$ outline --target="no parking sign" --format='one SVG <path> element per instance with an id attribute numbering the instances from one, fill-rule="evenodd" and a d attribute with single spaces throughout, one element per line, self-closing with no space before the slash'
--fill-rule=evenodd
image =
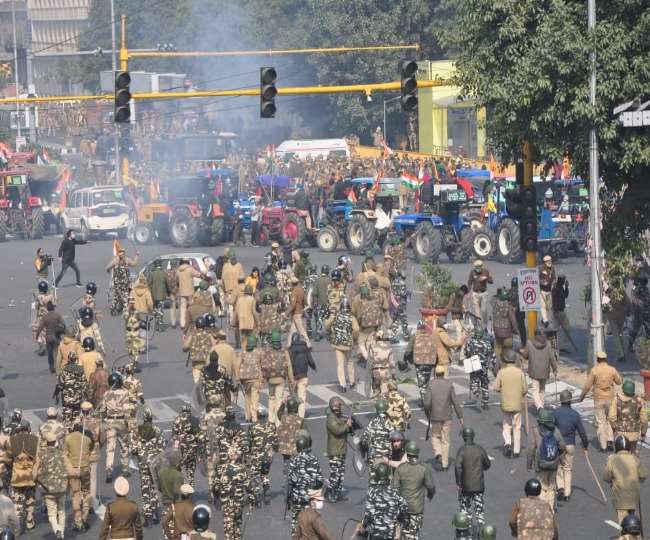
<path id="1" fill-rule="evenodd" d="M 541 304 L 539 280 L 538 268 L 523 268 L 518 270 L 518 289 L 520 310 L 525 312 L 530 311 L 539 311 L 541 308 Z"/>

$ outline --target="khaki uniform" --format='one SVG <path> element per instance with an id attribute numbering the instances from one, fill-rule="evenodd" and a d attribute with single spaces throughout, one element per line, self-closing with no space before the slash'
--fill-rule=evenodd
<path id="1" fill-rule="evenodd" d="M 640 494 L 640 482 L 646 479 L 648 475 L 648 469 L 636 456 L 627 451 L 620 451 L 609 457 L 602 477 L 605 482 L 612 484 L 612 502 L 617 513 L 617 523 L 621 523 L 622 519 L 631 511 L 637 510 L 639 504 Z"/>
<path id="2" fill-rule="evenodd" d="M 219 340 L 212 348 L 211 352 L 214 351 L 219 355 L 219 366 L 224 368 L 226 372 L 234 382 L 237 378 L 235 372 L 235 367 L 237 355 L 233 347 L 225 341 Z M 224 396 L 225 406 L 232 404 L 232 397 L 230 389 L 225 389 Z"/>
<path id="3" fill-rule="evenodd" d="M 116 446 L 119 441 L 122 469 L 127 471 L 129 451 L 127 422 L 131 415 L 133 404 L 128 390 L 121 388 L 110 390 L 105 394 L 103 402 L 99 410 L 103 417 L 107 443 L 106 460 L 106 467 L 107 471 L 112 471 L 114 463 Z"/>
<path id="4" fill-rule="evenodd" d="M 502 433 L 504 441 L 504 445 L 510 445 L 515 454 L 519 454 L 521 447 L 521 439 L 522 411 L 525 405 L 524 399 L 527 393 L 527 386 L 525 374 L 521 369 L 513 364 L 504 364 L 503 368 L 498 371 L 495 383 L 495 389 L 501 393 L 501 407 L 503 416 L 502 423 Z"/>
<path id="5" fill-rule="evenodd" d="M 84 351 L 79 341 L 73 337 L 64 336 L 60 344 L 59 345 L 56 360 L 56 374 L 59 375 L 61 371 L 68 361 L 68 357 L 71 352 L 74 352 L 79 358 L 83 353 Z"/>
<path id="6" fill-rule="evenodd" d="M 35 496 L 35 482 L 37 470 L 37 460 L 39 441 L 37 436 L 29 433 L 20 432 L 10 438 L 11 455 L 13 460 L 11 479 L 12 497 L 18 517 L 25 523 L 28 530 L 35 527 L 34 518 Z"/>
<path id="7" fill-rule="evenodd" d="M 90 461 L 92 452 L 94 445 L 90 437 L 77 431 L 73 431 L 66 438 L 64 446 L 64 457 L 69 481 L 75 525 L 80 526 L 87 522 L 91 505 L 90 486 Z"/>
<path id="8" fill-rule="evenodd" d="M 103 358 L 101 354 L 94 350 L 93 351 L 83 352 L 79 357 L 79 362 L 84 371 L 87 380 L 89 381 L 92 374 L 95 370 L 97 366 L 95 361 L 99 358 Z"/>
<path id="9" fill-rule="evenodd" d="M 588 376 L 582 391 L 581 400 L 593 388 L 593 396 L 598 437 L 601 449 L 606 449 L 608 443 L 612 443 L 614 439 L 612 428 L 608 420 L 608 416 L 611 404 L 615 394 L 615 385 L 623 384 L 619 372 L 605 361 L 598 361 L 597 365 L 593 367 Z"/>
<path id="10" fill-rule="evenodd" d="M 181 264 L 176 271 L 176 274 L 178 282 L 178 296 L 180 299 L 180 303 L 179 307 L 180 311 L 180 324 L 183 329 L 187 328 L 187 312 L 194 290 L 194 285 L 193 278 L 201 276 L 201 273 L 188 264 Z"/>
<path id="11" fill-rule="evenodd" d="M 189 358 L 192 368 L 192 374 L 194 385 L 198 383 L 200 379 L 202 369 L 208 364 L 210 351 L 214 348 L 214 340 L 206 328 L 195 329 L 183 343 L 183 351 L 188 352 Z"/>
<path id="12" fill-rule="evenodd" d="M 451 361 L 451 349 L 454 348 L 461 347 L 463 343 L 462 339 L 452 340 L 444 329 L 438 327 L 433 329 L 431 336 L 436 353 L 437 361 L 437 366 L 443 366 L 445 370 L 445 378 L 447 375 Z"/>

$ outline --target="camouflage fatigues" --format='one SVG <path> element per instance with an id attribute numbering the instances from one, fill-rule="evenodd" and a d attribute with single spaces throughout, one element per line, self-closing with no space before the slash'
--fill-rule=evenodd
<path id="1" fill-rule="evenodd" d="M 391 456 L 391 447 L 389 437 L 394 428 L 387 416 L 377 415 L 368 423 L 361 436 L 361 444 L 367 446 L 368 450 L 366 458 L 367 463 L 374 464 L 378 459 Z"/>
<path id="2" fill-rule="evenodd" d="M 250 429 L 250 450 L 249 461 L 254 482 L 258 485 L 265 494 L 270 488 L 270 481 L 269 477 L 271 464 L 274 453 L 278 447 L 278 439 L 275 424 L 267 421 L 253 423 Z M 259 503 L 259 493 L 255 492 L 256 497 Z"/>
<path id="3" fill-rule="evenodd" d="M 65 425 L 57 419 L 47 419 L 39 428 L 39 433 L 41 448 L 44 448 L 46 445 L 45 437 L 47 433 L 55 433 L 57 441 L 57 443 L 60 446 L 67 433 Z"/>
<path id="4" fill-rule="evenodd" d="M 94 312 L 96 308 L 96 304 L 95 297 L 91 294 L 87 293 L 83 295 L 81 302 L 81 307 L 86 307 L 91 308 Z"/>
<path id="5" fill-rule="evenodd" d="M 82 367 L 78 364 L 74 362 L 69 362 L 63 369 L 58 377 L 58 388 L 61 394 L 62 410 L 63 421 L 68 429 L 72 429 L 74 418 L 79 414 L 81 403 L 85 399 L 87 392 L 87 381 Z"/>
<path id="6" fill-rule="evenodd" d="M 388 404 L 388 410 L 387 414 L 388 418 L 393 425 L 395 430 L 405 432 L 410 422 L 412 413 L 405 397 L 397 390 L 391 390 L 384 397 Z"/>
<path id="7" fill-rule="evenodd" d="M 220 407 L 215 407 L 203 414 L 200 420 L 200 427 L 202 434 L 202 438 L 205 443 L 205 452 L 207 464 L 207 475 L 210 497 L 212 493 L 212 488 L 215 484 L 215 477 L 220 458 L 218 453 L 219 449 L 218 429 L 217 428 L 223 424 L 225 413 Z"/>
<path id="8" fill-rule="evenodd" d="M 392 300 L 391 302 L 393 322 L 391 326 L 391 334 L 395 340 L 397 337 L 399 328 L 401 327 L 403 339 L 408 339 L 409 336 L 408 321 L 406 313 L 408 296 L 408 290 L 405 280 L 398 274 L 393 280 L 391 286 L 391 292 Z"/>
<path id="9" fill-rule="evenodd" d="M 44 293 L 46 294 L 39 293 L 34 296 L 35 310 L 35 315 L 32 327 L 32 334 L 34 341 L 36 341 L 38 345 L 44 347 L 46 343 L 45 338 L 45 328 L 39 334 L 37 331 L 43 317 L 47 312 L 47 304 L 50 302 L 55 303 L 55 296 L 51 293 Z"/>
<path id="10" fill-rule="evenodd" d="M 138 314 L 130 309 L 123 313 L 123 317 L 125 322 L 125 340 L 126 350 L 131 361 L 137 365 L 140 355 L 144 351 L 145 343 L 140 334 L 140 320 Z"/>
<path id="11" fill-rule="evenodd" d="M 208 363 L 210 352 L 214 344 L 211 334 L 206 328 L 196 329 L 196 327 L 184 345 L 184 350 L 189 350 L 188 355 L 193 369 L 201 369 L 207 365 Z"/>
<path id="12" fill-rule="evenodd" d="M 365 506 L 365 510 L 362 522 L 363 527 L 369 534 L 369 539 L 374 540 L 375 538 L 393 540 L 395 537 L 395 530 L 398 522 L 404 522 L 407 517 L 408 506 L 404 498 L 400 495 L 398 491 L 390 487 L 383 485 L 371 486 L 368 490 Z"/>
<path id="13" fill-rule="evenodd" d="M 389 269 L 389 273 L 392 274 L 400 270 L 400 269 L 404 269 L 407 261 L 406 253 L 403 246 L 398 244 L 399 245 L 391 245 L 386 248 L 385 255 L 391 256 L 392 260 L 391 265 Z"/>
<path id="14" fill-rule="evenodd" d="M 134 439 L 133 452 L 137 458 L 141 486 L 142 498 L 142 511 L 144 519 L 151 519 L 158 510 L 160 506 L 159 493 L 156 484 L 156 475 L 154 469 L 154 464 L 165 448 L 165 439 L 160 429 L 156 426 L 150 423 L 146 423 L 140 426 Z"/>
<path id="15" fill-rule="evenodd" d="M 243 508 L 246 503 L 254 504 L 254 498 L 252 494 L 250 477 L 246 466 L 239 463 L 235 463 L 231 462 L 224 467 L 220 482 L 223 487 L 221 491 L 221 496 L 224 525 L 224 540 L 241 540 L 242 536 L 241 526 Z"/>
<path id="16" fill-rule="evenodd" d="M 68 486 L 68 477 L 65 465 L 64 457 L 64 453 L 61 447 L 57 446 L 46 446 L 39 450 L 39 465 L 37 473 L 38 482 L 42 490 L 42 496 L 47 508 L 49 521 L 55 534 L 59 531 L 63 533 L 65 526 L 65 499 Z"/>
<path id="17" fill-rule="evenodd" d="M 469 517 L 470 521 L 478 525 L 477 530 L 485 523 L 484 493 L 480 492 L 468 493 L 461 490 L 458 495 L 459 503 L 459 511 L 464 513 Z"/>
<path id="18" fill-rule="evenodd" d="M 517 504 L 518 508 L 517 521 L 517 538 L 528 540 L 551 540 L 555 538 L 554 531 L 554 511 L 548 503 L 540 498 L 532 497 L 525 497 L 520 499 Z"/>
<path id="19" fill-rule="evenodd" d="M 279 303 L 273 303 L 271 304 L 262 304 L 259 306 L 258 329 L 258 347 L 271 346 L 271 333 L 274 331 L 281 331 L 281 318 L 280 313 L 281 307 Z"/>
<path id="20" fill-rule="evenodd" d="M 371 378 L 371 386 L 374 397 L 386 391 L 386 385 L 392 378 L 392 373 L 394 366 L 392 348 L 388 342 L 381 340 L 374 339 L 368 341 L 370 342 L 367 348 L 369 362 L 366 368 Z"/>
<path id="21" fill-rule="evenodd" d="M 489 398 L 489 370 L 494 368 L 496 360 L 494 349 L 490 340 L 488 337 L 484 337 L 474 334 L 470 338 L 465 345 L 464 353 L 467 358 L 478 354 L 481 364 L 481 369 L 470 374 L 470 393 L 477 401 L 480 397 L 482 404 L 487 405 Z"/>
<path id="22" fill-rule="evenodd" d="M 199 386 L 204 400 L 208 403 L 212 397 L 217 397 L 218 399 L 225 400 L 226 395 L 230 395 L 230 392 L 235 389 L 232 379 L 223 366 L 218 366 L 218 378 L 212 377 L 207 373 L 205 368 L 202 370 L 199 382 Z"/>
<path id="23" fill-rule="evenodd" d="M 35 482 L 33 474 L 33 470 L 36 460 L 39 442 L 37 436 L 29 433 L 20 432 L 10 438 L 10 446 L 13 459 L 12 475 L 11 476 L 12 498 L 16 509 L 16 513 L 22 525 L 26 525 L 27 529 L 33 529 L 35 525 L 34 520 L 35 494 Z"/>
<path id="24" fill-rule="evenodd" d="M 119 264 L 112 269 L 112 282 L 113 292 L 109 308 L 112 315 L 123 312 L 124 308 L 128 305 L 128 298 L 131 287 L 130 272 L 129 267 L 124 264 Z"/>
<path id="25" fill-rule="evenodd" d="M 296 445 L 295 441 L 297 432 L 303 425 L 303 419 L 297 414 L 288 414 L 282 415 L 277 431 L 279 451 L 284 457 L 290 457 L 296 454 Z"/>
<path id="26" fill-rule="evenodd" d="M 194 480 L 197 464 L 201 454 L 205 446 L 200 428 L 198 419 L 190 414 L 182 411 L 177 416 L 174 421 L 172 429 L 172 440 L 177 443 L 181 454 L 181 464 L 185 482 L 194 486 Z"/>
<path id="27" fill-rule="evenodd" d="M 424 395 L 431 379 L 431 375 L 433 370 L 433 365 L 415 365 L 416 381 L 420 395 L 420 397 L 423 401 Z"/>
<path id="28" fill-rule="evenodd" d="M 295 535 L 298 514 L 304 508 L 309 505 L 309 498 L 308 491 L 322 486 L 324 481 L 318 458 L 309 452 L 300 452 L 292 457 L 287 468 L 287 476 L 289 500 L 289 507 L 291 514 L 291 528 L 292 536 Z"/>
<path id="29" fill-rule="evenodd" d="M 244 461 L 250 449 L 250 440 L 248 432 L 238 423 L 234 421 L 224 421 L 224 423 L 215 429 L 217 465 L 216 470 L 216 484 L 210 487 L 215 494 L 220 494 L 224 486 L 221 485 L 221 480 L 225 468 L 229 462 L 228 454 L 231 448 L 238 448 L 242 455 L 242 461 Z"/>
<path id="30" fill-rule="evenodd" d="M 95 350 L 101 354 L 105 354 L 105 349 L 99 327 L 97 323 L 93 322 L 90 326 L 86 327 L 82 324 L 79 324 L 79 327 L 77 336 L 77 340 L 79 343 L 83 343 L 83 340 L 87 337 L 92 337 L 95 343 Z"/>
<path id="31" fill-rule="evenodd" d="M 279 270 L 276 275 L 277 287 L 280 293 L 281 304 L 285 307 L 289 306 L 290 302 L 289 299 L 292 288 L 291 279 L 290 281 L 291 275 L 290 271 L 286 270 Z"/>
<path id="32" fill-rule="evenodd" d="M 402 528 L 401 533 L 401 540 L 419 540 L 420 536 L 420 532 L 422 528 L 423 522 L 423 514 L 411 514 L 409 513 Z"/>
<path id="33" fill-rule="evenodd" d="M 98 411 L 104 422 L 104 428 L 106 435 L 106 467 L 107 471 L 112 472 L 114 462 L 117 443 L 119 443 L 122 469 L 126 471 L 128 467 L 129 445 L 129 438 L 127 420 L 130 418 L 133 405 L 129 392 L 123 388 L 117 389 L 109 389 L 106 393 Z"/>

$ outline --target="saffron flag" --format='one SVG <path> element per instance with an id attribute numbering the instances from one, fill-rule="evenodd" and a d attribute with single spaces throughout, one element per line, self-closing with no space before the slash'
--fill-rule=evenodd
<path id="1" fill-rule="evenodd" d="M 377 194 L 380 190 L 380 182 L 381 178 L 383 178 L 384 174 L 383 170 L 380 170 L 375 174 L 374 179 L 374 183 L 371 189 L 371 193 Z"/>
<path id="2" fill-rule="evenodd" d="M 118 255 L 119 251 L 122 249 L 120 243 L 118 239 L 114 239 L 113 244 L 113 255 L 114 257 Z"/>
<path id="3" fill-rule="evenodd" d="M 382 141 L 383 151 L 383 157 L 384 159 L 388 157 L 394 153 L 392 149 L 387 145 L 385 141 Z"/>
<path id="4" fill-rule="evenodd" d="M 401 184 L 409 189 L 419 189 L 421 182 L 415 175 L 405 170 L 400 176 Z"/>

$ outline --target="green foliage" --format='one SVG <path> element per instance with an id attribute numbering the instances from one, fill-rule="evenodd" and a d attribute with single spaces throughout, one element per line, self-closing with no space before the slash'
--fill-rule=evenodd
<path id="1" fill-rule="evenodd" d="M 615 298 L 622 293 L 622 280 L 632 255 L 639 247 L 639 239 L 650 218 L 650 192 L 645 185 L 650 169 L 650 141 L 647 130 L 623 130 L 613 112 L 615 106 L 635 98 L 648 99 L 650 84 L 650 13 L 644 0 L 630 0 L 619 2 L 597 2 L 597 28 L 591 36 L 587 29 L 587 2 L 569 0 L 444 0 L 444 6 L 455 14 L 440 34 L 443 45 L 455 56 L 459 81 L 464 94 L 478 96 L 488 109 L 487 128 L 489 143 L 504 162 L 511 162 L 521 155 L 521 142 L 525 137 L 534 144 L 536 162 L 541 163 L 559 160 L 567 150 L 572 157 L 574 172 L 586 179 L 588 175 L 589 129 L 595 124 L 599 138 L 600 173 L 610 194 L 614 194 L 603 213 L 603 242 Z M 597 105 L 594 111 L 589 104 L 590 53 L 593 47 L 596 53 L 597 85 Z"/>
<path id="2" fill-rule="evenodd" d="M 416 283 L 423 288 L 424 304 L 428 304 L 435 308 L 446 308 L 448 303 L 449 297 L 458 289 L 458 285 L 452 279 L 451 271 L 444 267 L 429 262 L 422 265 L 421 272 L 416 278 Z"/>

